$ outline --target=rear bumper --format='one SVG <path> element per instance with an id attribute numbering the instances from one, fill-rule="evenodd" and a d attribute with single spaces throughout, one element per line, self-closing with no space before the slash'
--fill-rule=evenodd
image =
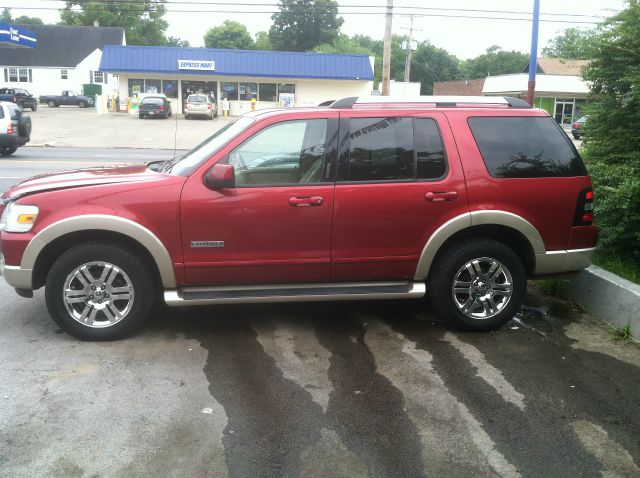
<path id="1" fill-rule="evenodd" d="M 15 135 L 0 134 L 0 146 L 5 147 L 18 147 L 23 145 L 29 142 L 30 138 L 21 136 Z"/>
<path id="2" fill-rule="evenodd" d="M 548 251 L 542 254 L 535 254 L 536 262 L 534 275 L 541 275 L 570 272 L 578 271 L 591 265 L 591 260 L 596 248 L 590 248 L 552 251 Z"/>

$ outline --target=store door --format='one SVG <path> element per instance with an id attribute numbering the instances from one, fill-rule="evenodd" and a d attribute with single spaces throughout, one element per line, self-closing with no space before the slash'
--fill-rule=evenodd
<path id="1" fill-rule="evenodd" d="M 574 103 L 574 99 L 556 99 L 555 113 L 554 117 L 557 123 L 562 125 L 571 124 L 573 116 Z"/>

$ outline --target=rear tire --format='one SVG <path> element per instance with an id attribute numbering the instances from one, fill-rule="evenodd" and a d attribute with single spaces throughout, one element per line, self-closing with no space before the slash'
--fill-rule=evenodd
<path id="1" fill-rule="evenodd" d="M 490 239 L 478 239 L 465 241 L 454 244 L 441 253 L 437 258 L 430 274 L 427 286 L 428 293 L 434 308 L 440 317 L 451 322 L 456 327 L 463 330 L 482 331 L 495 330 L 511 320 L 520 307 L 527 288 L 526 273 L 521 261 L 514 251 L 500 242 Z"/>
<path id="2" fill-rule="evenodd" d="M 51 100 L 47 102 L 47 105 L 52 108 L 57 106 L 55 101 Z"/>
<path id="3" fill-rule="evenodd" d="M 0 148 L 0 155 L 3 156 L 9 156 L 16 152 L 17 151 L 17 147 L 4 147 Z"/>
<path id="4" fill-rule="evenodd" d="M 126 337 L 143 324 L 152 309 L 156 295 L 153 285 L 155 281 L 149 272 L 149 268 L 139 257 L 126 247 L 114 244 L 99 242 L 89 242 L 72 247 L 62 254 L 54 263 L 47 276 L 45 287 L 45 296 L 48 309 L 54 321 L 65 331 L 71 335 L 82 340 L 97 341 L 116 340 Z"/>
<path id="5" fill-rule="evenodd" d="M 37 109 L 37 105 L 38 104 L 34 103 L 31 108 L 32 112 L 35 112 Z"/>

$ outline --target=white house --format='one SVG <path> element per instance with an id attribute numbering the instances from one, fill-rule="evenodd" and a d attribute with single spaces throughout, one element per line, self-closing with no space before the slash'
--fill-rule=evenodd
<path id="1" fill-rule="evenodd" d="M 28 25 L 28 29 L 37 34 L 37 47 L 32 49 L 0 48 L 0 84 L 9 87 L 22 87 L 35 96 L 54 94 L 59 94 L 63 90 L 73 90 L 80 95 L 87 84 L 96 86 L 86 88 L 88 94 L 93 94 L 101 89 L 103 93 L 108 94 L 117 89 L 118 81 L 112 75 L 98 70 L 105 45 L 126 45 L 123 27 L 95 27 L 44 25 Z"/>

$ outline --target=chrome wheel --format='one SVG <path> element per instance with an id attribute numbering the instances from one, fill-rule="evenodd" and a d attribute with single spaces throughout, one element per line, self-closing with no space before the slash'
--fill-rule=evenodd
<path id="1" fill-rule="evenodd" d="M 452 293 L 455 305 L 466 316 L 473 319 L 488 319 L 495 316 L 501 312 L 509 302 L 513 293 L 513 285 L 511 273 L 504 265 L 495 259 L 486 257 L 469 260 L 455 274 L 452 286 Z"/>
<path id="2" fill-rule="evenodd" d="M 63 301 L 67 311 L 74 320 L 85 326 L 93 328 L 103 328 L 112 326 L 124 319 L 131 310 L 134 302 L 134 289 L 133 284 L 129 277 L 124 271 L 113 264 L 106 262 L 96 261 L 83 264 L 72 271 L 66 278 L 63 289 Z"/>

